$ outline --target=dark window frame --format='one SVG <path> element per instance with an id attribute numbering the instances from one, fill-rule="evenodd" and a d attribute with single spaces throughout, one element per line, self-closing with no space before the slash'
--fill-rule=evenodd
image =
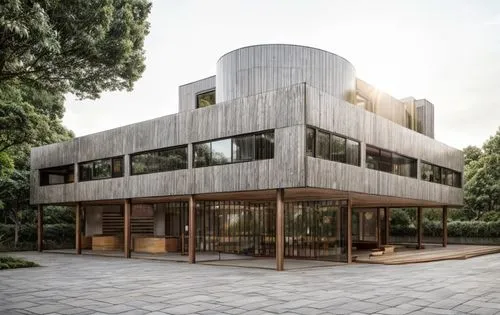
<path id="1" fill-rule="evenodd" d="M 366 144 L 365 153 L 365 160 L 368 161 L 368 155 L 367 153 L 368 149 L 375 151 L 378 151 L 376 162 L 377 167 L 373 168 L 365 167 L 367 168 L 382 172 L 389 173 L 394 175 L 418 179 L 418 159 L 402 154 L 398 152 L 392 151 L 375 146 L 370 144 Z M 415 166 L 414 176 L 410 175 L 411 176 L 402 175 L 396 172 L 395 171 L 395 163 L 394 154 L 401 158 L 407 159 L 412 161 Z M 381 169 L 381 164 L 388 166 L 387 160 L 382 161 L 383 154 L 385 154 L 387 159 L 388 155 L 386 154 L 390 154 L 390 171 L 388 170 Z M 373 154 L 369 156 L 374 156 Z"/>
<path id="2" fill-rule="evenodd" d="M 449 168 L 444 167 L 422 160 L 421 161 L 421 170 L 420 168 L 421 174 L 420 179 L 424 181 L 429 182 L 435 183 L 452 187 L 459 188 L 463 188 L 462 177 L 463 173 Z M 434 170 L 434 168 L 438 168 L 439 170 L 439 179 L 432 178 L 426 179 L 422 179 L 423 175 L 422 170 L 424 164 L 431 167 L 431 170 Z M 451 185 L 446 183 L 444 175 L 446 171 L 450 172 L 452 177 L 451 181 Z M 458 178 L 458 180 L 455 179 Z"/>
<path id="3" fill-rule="evenodd" d="M 207 90 L 201 91 L 195 94 L 195 107 L 196 109 L 205 108 L 212 106 L 216 104 L 216 90 L 214 87 L 213 89 L 209 89 Z M 210 94 L 213 93 L 214 95 L 214 102 L 215 103 L 200 107 L 199 104 L 199 97 L 205 95 Z"/>
<path id="4" fill-rule="evenodd" d="M 324 158 L 317 157 L 318 149 L 318 138 L 317 136 L 319 132 L 325 133 L 329 135 L 329 158 L 323 160 L 327 160 L 345 164 L 356 166 L 360 167 L 361 161 L 361 143 L 359 140 L 349 137 L 333 132 L 321 128 L 310 126 L 306 126 L 305 139 L 305 152 L 306 156 L 323 159 Z M 333 158 L 333 153 L 332 151 L 334 146 L 332 142 L 332 136 L 344 139 L 344 149 L 345 161 L 338 161 Z M 348 148 L 347 146 L 348 140 L 358 143 L 358 164 L 351 164 L 347 162 L 347 152 Z M 313 131 L 313 146 L 314 146 L 312 154 L 308 151 L 308 144 L 307 137 L 308 129 Z"/>
<path id="5" fill-rule="evenodd" d="M 151 150 L 148 150 L 137 152 L 130 154 L 129 158 L 130 176 L 135 176 L 149 174 L 168 172 L 180 170 L 188 169 L 188 146 L 189 145 L 185 144 L 184 145 L 180 145 L 169 147 L 160 148 Z M 150 172 L 138 173 L 134 173 L 132 165 L 133 163 L 133 157 L 145 154 L 164 152 L 173 151 L 179 149 L 185 149 L 186 153 L 186 166 L 187 167 L 174 170 L 165 170 L 167 171 L 159 170 Z"/>
<path id="6" fill-rule="evenodd" d="M 261 131 L 253 133 L 240 134 L 232 136 L 214 139 L 206 141 L 198 142 L 192 144 L 193 148 L 193 152 L 191 164 L 193 168 L 198 168 L 223 165 L 243 163 L 257 161 L 261 160 L 274 159 L 275 155 L 274 141 L 275 137 L 275 129 L 269 129 L 267 130 Z M 234 152 L 233 147 L 235 138 L 245 137 L 246 136 L 252 136 L 254 145 L 253 150 L 253 158 L 246 160 L 234 161 Z M 212 143 L 214 142 L 227 140 L 231 140 L 231 146 L 230 144 L 231 152 L 230 160 L 228 163 L 218 164 L 212 164 Z M 257 158 L 257 137 L 265 134 L 272 134 L 273 140 L 272 157 L 264 158 Z M 209 158 L 208 165 L 204 165 L 196 166 L 196 159 L 195 146 L 204 144 L 208 144 L 210 157 Z"/>
<path id="7" fill-rule="evenodd" d="M 66 164 L 64 165 L 57 166 L 46 168 L 40 169 L 38 170 L 39 178 L 39 186 L 47 186 L 60 185 L 71 184 L 75 182 L 75 171 L 74 164 Z M 48 172 L 58 170 L 62 170 L 66 167 L 68 171 L 71 171 L 71 166 L 72 168 L 72 173 L 64 174 L 64 182 L 60 183 L 55 183 L 51 184 L 49 183 L 45 183 L 44 179 L 44 175 L 41 173 Z M 69 179 L 70 174 L 72 174 L 72 180 Z M 51 174 L 46 174 L 49 175 Z"/>
<path id="8" fill-rule="evenodd" d="M 103 180 L 117 178 L 124 177 L 124 155 L 119 155 L 117 156 L 113 156 L 113 157 L 97 159 L 86 161 L 78 162 L 78 182 L 85 182 L 99 180 Z M 94 162 L 100 161 L 104 161 L 109 159 L 111 167 L 110 173 L 110 177 L 93 178 L 94 174 L 94 170 L 95 166 Z M 88 179 L 82 179 L 82 166 L 91 163 L 91 171 L 90 178 Z M 120 159 L 121 159 L 121 169 L 120 176 L 113 176 L 114 174 L 113 169 L 114 165 L 114 161 Z"/>

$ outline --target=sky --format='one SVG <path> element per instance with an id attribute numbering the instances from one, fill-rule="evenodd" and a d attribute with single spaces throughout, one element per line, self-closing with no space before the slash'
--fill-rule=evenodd
<path id="1" fill-rule="evenodd" d="M 220 56 L 236 48 L 258 44 L 281 43 L 311 46 L 332 52 L 349 60 L 354 66 L 358 77 L 397 98 L 409 97 L 426 98 L 435 105 L 435 138 L 453 147 L 461 149 L 469 145 L 481 146 L 500 126 L 500 1 L 462 0 L 393 0 L 308 1 L 278 0 L 219 1 L 155 0 L 150 15 L 150 32 L 145 41 L 146 70 L 131 92 L 105 92 L 96 100 L 79 100 L 67 94 L 63 124 L 80 136 L 178 112 L 178 86 L 215 74 L 216 63 Z"/>

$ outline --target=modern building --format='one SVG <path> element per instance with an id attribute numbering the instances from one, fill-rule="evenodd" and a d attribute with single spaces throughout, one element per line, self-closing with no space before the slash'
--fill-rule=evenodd
<path id="1" fill-rule="evenodd" d="M 354 66 L 345 59 L 327 51 L 303 46 L 275 44 L 244 47 L 227 53 L 218 60 L 215 75 L 179 87 L 179 113 L 81 137 L 65 142 L 34 148 L 31 153 L 31 203 L 39 206 L 39 249 L 43 249 L 43 206 L 51 204 L 75 205 L 77 215 L 76 251 L 86 247 L 96 250 L 123 249 L 127 258 L 132 251 L 167 252 L 187 251 L 191 262 L 195 262 L 196 252 L 211 251 L 238 253 L 244 255 L 276 257 L 277 269 L 282 270 L 285 256 L 351 262 L 353 248 L 377 247 L 388 242 L 390 207 L 413 207 L 417 209 L 419 221 L 418 244 L 422 242 L 422 207 L 438 207 L 443 209 L 444 247 L 446 243 L 446 216 L 448 207 L 460 207 L 463 203 L 462 177 L 463 152 L 434 140 L 434 107 L 429 101 L 411 98 L 397 99 L 357 78 Z"/>

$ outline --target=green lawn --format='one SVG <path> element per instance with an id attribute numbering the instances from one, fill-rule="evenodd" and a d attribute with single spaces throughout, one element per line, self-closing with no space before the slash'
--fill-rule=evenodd
<path id="1" fill-rule="evenodd" d="M 38 267 L 39 265 L 33 262 L 24 260 L 24 259 L 7 256 L 0 256 L 0 270 L 5 269 L 23 268 L 34 267 Z"/>

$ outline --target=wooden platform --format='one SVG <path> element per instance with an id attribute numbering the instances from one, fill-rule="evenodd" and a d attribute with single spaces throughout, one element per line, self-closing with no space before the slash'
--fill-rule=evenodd
<path id="1" fill-rule="evenodd" d="M 466 259 L 487 254 L 500 253 L 500 246 L 461 245 L 449 245 L 445 248 L 435 245 L 425 245 L 427 249 L 421 249 L 419 250 L 407 248 L 402 249 L 398 246 L 398 250 L 394 253 L 385 254 L 381 256 L 369 256 L 370 252 L 364 251 L 354 252 L 353 255 L 357 256 L 356 261 L 358 263 L 366 263 L 392 265 L 429 262 L 456 259 Z"/>

